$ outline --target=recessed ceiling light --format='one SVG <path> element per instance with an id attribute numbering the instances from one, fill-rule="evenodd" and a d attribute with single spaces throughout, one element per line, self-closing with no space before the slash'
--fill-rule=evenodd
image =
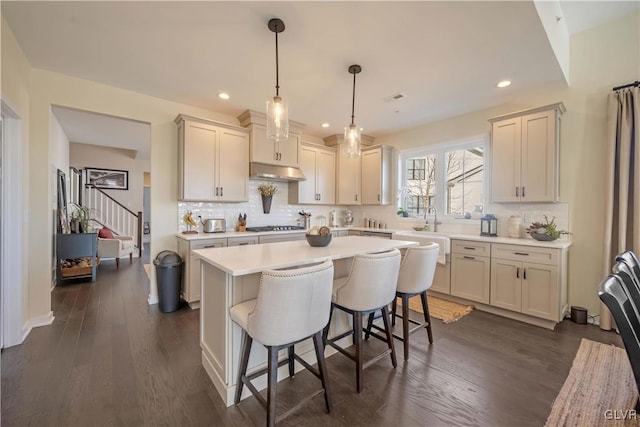
<path id="1" fill-rule="evenodd" d="M 230 95 L 228 93 L 222 92 L 218 94 L 218 97 L 221 99 L 226 100 L 230 99 Z"/>
<path id="2" fill-rule="evenodd" d="M 497 85 L 497 87 L 502 88 L 506 87 L 510 85 L 511 85 L 511 81 L 507 80 L 506 80 L 499 82 Z"/>
<path id="3" fill-rule="evenodd" d="M 330 124 L 325 122 L 326 123 L 322 123 L 321 126 L 323 128 L 329 128 L 330 126 Z"/>

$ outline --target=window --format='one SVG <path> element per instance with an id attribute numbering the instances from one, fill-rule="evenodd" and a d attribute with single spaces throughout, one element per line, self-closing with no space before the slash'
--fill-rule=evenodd
<path id="1" fill-rule="evenodd" d="M 484 185 L 486 168 L 485 157 L 486 138 L 482 137 L 463 143 L 447 144 L 412 152 L 400 154 L 400 184 L 398 207 L 404 207 L 411 216 L 423 217 L 426 209 L 430 207 L 435 207 L 439 213 L 450 216 L 462 217 L 467 213 L 472 211 L 476 205 L 484 206 Z"/>

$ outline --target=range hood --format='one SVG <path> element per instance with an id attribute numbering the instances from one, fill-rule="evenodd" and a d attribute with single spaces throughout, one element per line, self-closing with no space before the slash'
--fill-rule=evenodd
<path id="1" fill-rule="evenodd" d="M 280 181 L 293 181 L 293 182 L 306 180 L 305 176 L 299 168 L 295 167 L 281 166 L 254 162 L 250 162 L 250 178 Z"/>

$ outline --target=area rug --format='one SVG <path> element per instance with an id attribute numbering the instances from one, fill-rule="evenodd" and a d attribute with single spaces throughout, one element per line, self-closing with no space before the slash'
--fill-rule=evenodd
<path id="1" fill-rule="evenodd" d="M 150 264 L 144 264 L 143 266 L 147 276 L 150 281 Z"/>
<path id="2" fill-rule="evenodd" d="M 470 305 L 463 305 L 428 295 L 428 301 L 430 316 L 441 320 L 445 323 L 451 323 L 456 321 L 470 313 L 475 308 Z M 420 296 L 417 296 L 409 299 L 409 308 L 414 311 L 421 313 L 423 313 Z M 397 303 L 401 305 L 399 298 Z"/>
<path id="3" fill-rule="evenodd" d="M 628 358 L 624 349 L 614 346 L 591 341 L 583 338 L 568 376 L 560 392 L 555 400 L 550 414 L 544 426 L 548 427 L 565 426 L 638 426 L 640 422 L 640 414 L 636 414 L 634 410 L 637 399 L 637 389 Z"/>

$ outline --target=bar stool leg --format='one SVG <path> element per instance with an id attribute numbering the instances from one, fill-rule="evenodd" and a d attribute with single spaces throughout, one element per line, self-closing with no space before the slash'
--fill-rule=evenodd
<path id="1" fill-rule="evenodd" d="M 243 376 L 245 376 L 248 364 L 252 342 L 252 339 L 246 331 L 242 330 L 242 338 L 240 354 L 241 354 L 241 358 L 236 384 L 236 390 L 234 402 L 237 405 L 240 401 L 244 384 L 243 380 Z"/>
<path id="2" fill-rule="evenodd" d="M 432 344 L 433 342 L 432 329 L 429 310 L 428 305 L 427 295 L 426 291 L 421 294 L 421 298 L 425 321 L 428 322 L 427 329 L 428 336 L 429 340 L 429 343 Z"/>
<path id="3" fill-rule="evenodd" d="M 323 338 L 321 332 L 319 332 L 315 334 L 314 333 L 313 338 L 317 361 L 318 361 L 318 369 L 320 376 L 321 381 L 324 392 L 325 404 L 328 412 L 331 412 L 332 408 L 332 403 L 330 394 L 329 385 L 326 362 L 324 353 L 324 349 Z"/>
<path id="4" fill-rule="evenodd" d="M 276 419 L 276 393 L 277 381 L 278 359 L 278 347 L 274 346 L 267 347 L 268 351 L 268 364 L 267 399 L 267 423 L 268 427 L 274 427 Z"/>
<path id="5" fill-rule="evenodd" d="M 369 338 L 371 329 L 373 324 L 374 316 L 374 312 L 373 312 L 369 314 L 367 325 L 365 332 L 365 340 L 368 340 Z"/>
<path id="6" fill-rule="evenodd" d="M 295 375 L 294 352 L 294 345 L 291 345 L 288 349 L 288 360 L 289 376 L 292 377 Z"/>
<path id="7" fill-rule="evenodd" d="M 395 326 L 396 322 L 396 318 L 397 302 L 397 298 L 396 296 L 393 300 L 392 305 L 392 317 L 391 315 L 392 326 Z"/>
<path id="8" fill-rule="evenodd" d="M 357 392 L 360 393 L 361 389 L 361 379 L 363 371 L 363 363 L 361 351 L 362 331 L 362 313 L 357 311 L 353 313 L 353 335 L 355 347 L 356 377 L 357 388 Z"/>
<path id="9" fill-rule="evenodd" d="M 397 361 L 395 351 L 393 336 L 391 330 L 389 318 L 389 309 L 387 305 L 382 307 L 383 320 L 387 339 L 388 345 L 391 351 L 391 359 L 393 367 L 396 368 L 397 366 Z"/>
<path id="10" fill-rule="evenodd" d="M 404 359 L 406 362 L 409 358 L 409 298 L 407 294 L 402 294 L 402 309 L 403 337 Z"/>
<path id="11" fill-rule="evenodd" d="M 329 320 L 326 326 L 322 332 L 323 344 L 325 346 L 326 346 L 329 330 L 331 323 L 333 313 L 334 309 L 334 305 L 332 303 L 331 306 L 329 316 Z"/>

